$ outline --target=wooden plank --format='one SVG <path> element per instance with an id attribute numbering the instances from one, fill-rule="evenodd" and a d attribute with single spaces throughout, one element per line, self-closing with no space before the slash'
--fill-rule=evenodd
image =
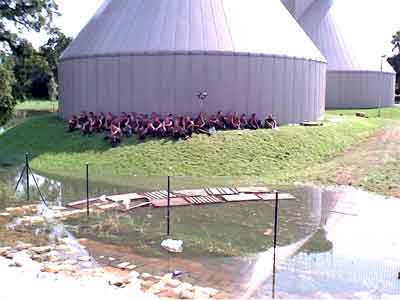
<path id="1" fill-rule="evenodd" d="M 198 205 L 207 204 L 223 203 L 224 201 L 214 196 L 197 196 L 195 197 L 186 197 L 185 199 L 192 204 Z"/>
<path id="2" fill-rule="evenodd" d="M 196 189 L 192 190 L 183 190 L 173 191 L 173 193 L 177 196 L 191 197 L 202 196 L 208 196 L 208 193 L 203 189 Z"/>
<path id="3" fill-rule="evenodd" d="M 258 194 L 258 195 L 262 200 L 267 201 L 273 201 L 277 198 L 276 197 L 275 193 L 267 193 L 265 194 Z M 296 196 L 295 198 L 293 195 L 286 193 L 280 193 L 277 195 L 279 195 L 278 199 L 281 200 L 296 200 Z"/>
<path id="4" fill-rule="evenodd" d="M 170 205 L 173 206 L 186 206 L 191 205 L 190 203 L 183 198 L 179 198 L 179 197 L 177 198 L 170 198 Z M 150 201 L 153 207 L 158 208 L 166 207 L 168 206 L 167 199 L 155 199 Z"/>
<path id="5" fill-rule="evenodd" d="M 226 195 L 222 196 L 223 199 L 229 202 L 233 202 L 250 201 L 256 201 L 261 199 L 255 194 L 241 193 L 240 194 L 234 195 Z"/>
<path id="6" fill-rule="evenodd" d="M 114 195 L 108 196 L 107 195 L 107 199 L 114 202 L 123 202 L 127 200 L 136 200 L 145 199 L 145 197 L 137 193 L 131 193 L 129 194 Z"/>
<path id="7" fill-rule="evenodd" d="M 217 196 L 221 195 L 220 191 L 216 188 L 208 188 L 207 190 L 208 194 L 212 195 L 216 195 Z"/>
<path id="8" fill-rule="evenodd" d="M 82 200 L 78 201 L 72 202 L 66 205 L 68 207 L 76 209 L 80 209 L 86 207 L 87 203 L 87 200 Z M 96 206 L 104 204 L 110 203 L 110 202 L 102 198 L 92 198 L 90 199 L 89 200 L 89 205 L 92 206 Z"/>
<path id="9" fill-rule="evenodd" d="M 113 209 L 122 206 L 118 203 L 115 202 L 107 204 L 97 206 L 96 208 L 103 210 Z"/>
<path id="10" fill-rule="evenodd" d="M 231 188 L 227 187 L 222 189 L 224 190 L 224 191 L 226 195 L 231 195 L 238 194 L 238 192 L 237 192 Z"/>
<path id="11" fill-rule="evenodd" d="M 166 191 L 159 191 L 157 192 L 148 192 L 141 194 L 144 195 L 147 199 L 152 200 L 160 200 L 164 199 L 168 197 L 168 192 Z M 171 198 L 176 197 L 173 193 L 170 193 L 170 196 Z"/>
<path id="12" fill-rule="evenodd" d="M 238 187 L 236 188 L 239 193 L 268 193 L 271 191 L 268 188 L 264 187 Z"/>
<path id="13" fill-rule="evenodd" d="M 139 208 L 151 205 L 153 203 L 149 201 L 147 202 L 142 202 L 142 203 L 127 207 L 120 207 L 119 210 L 123 212 L 128 212 L 133 210 Z"/>

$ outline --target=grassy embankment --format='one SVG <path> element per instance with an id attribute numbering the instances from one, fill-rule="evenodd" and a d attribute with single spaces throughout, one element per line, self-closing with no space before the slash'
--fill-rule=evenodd
<path id="1" fill-rule="evenodd" d="M 125 140 L 119 148 L 112 149 L 102 140 L 102 133 L 91 137 L 83 137 L 78 133 L 66 133 L 66 124 L 51 115 L 32 118 L 4 133 L 0 139 L 0 165 L 16 165 L 22 163 L 25 152 L 30 152 L 33 158 L 32 165 L 37 170 L 48 174 L 73 178 L 80 178 L 84 176 L 83 168 L 86 161 L 91 164 L 92 180 L 99 180 L 119 184 L 123 182 L 123 178 L 134 176 L 168 175 L 195 176 L 252 176 L 257 177 L 268 183 L 290 183 L 295 181 L 308 182 L 331 182 L 334 175 L 329 173 L 332 169 L 326 171 L 320 168 L 328 161 L 341 156 L 340 154 L 363 141 L 378 130 L 391 123 L 390 119 L 400 119 L 400 108 L 382 109 L 382 118 L 359 118 L 354 116 L 354 111 L 332 111 L 327 114 L 327 120 L 323 127 L 283 127 L 278 131 L 258 130 L 260 131 L 218 132 L 214 137 L 196 136 L 188 141 L 176 142 L 170 140 L 149 139 L 142 143 L 135 138 Z M 367 110 L 367 114 L 373 116 L 377 115 L 377 110 Z M 328 121 L 340 116 L 341 122 L 337 120 Z"/>
<path id="2" fill-rule="evenodd" d="M 58 102 L 56 101 L 42 100 L 26 100 L 28 101 L 20 102 L 15 108 L 16 111 L 33 111 L 50 112 L 54 112 L 58 110 Z"/>

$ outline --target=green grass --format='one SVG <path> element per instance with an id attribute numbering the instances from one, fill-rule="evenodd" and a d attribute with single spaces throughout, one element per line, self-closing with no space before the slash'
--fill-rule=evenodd
<path id="1" fill-rule="evenodd" d="M 400 107 L 396 106 L 398 107 L 393 107 L 378 109 L 354 109 L 334 110 L 330 110 L 328 111 L 328 115 L 332 115 L 332 114 L 344 116 L 354 116 L 357 112 L 361 112 L 366 114 L 367 117 L 372 118 L 380 117 L 384 119 L 399 120 L 400 120 Z"/>
<path id="2" fill-rule="evenodd" d="M 35 111 L 54 112 L 58 110 L 58 102 L 56 101 L 42 100 L 28 100 L 23 102 L 19 102 L 15 108 L 16 111 L 22 111 L 20 110 L 31 111 Z"/>
<path id="3" fill-rule="evenodd" d="M 86 162 L 91 164 L 92 179 L 118 183 L 121 177 L 162 175 L 200 176 L 251 176 L 260 177 L 270 182 L 277 183 L 295 173 L 324 162 L 363 140 L 377 130 L 383 127 L 386 122 L 381 119 L 372 118 L 368 119 L 355 117 L 347 115 L 342 117 L 343 121 L 338 123 L 327 122 L 321 127 L 282 127 L 278 132 L 269 130 L 220 132 L 211 137 L 199 135 L 187 141 L 177 142 L 167 139 L 151 139 L 141 142 L 134 138 L 128 139 L 118 148 L 112 149 L 103 140 L 103 134 L 85 138 L 78 133 L 66 133 L 66 123 L 59 120 L 55 116 L 49 115 L 40 117 L 34 117 L 4 133 L 0 139 L 0 165 L 17 165 L 23 162 L 25 152 L 30 152 L 33 158 L 32 167 L 47 174 L 81 179 L 84 175 L 83 169 Z M 337 112 L 327 114 L 327 119 L 337 117 Z"/>

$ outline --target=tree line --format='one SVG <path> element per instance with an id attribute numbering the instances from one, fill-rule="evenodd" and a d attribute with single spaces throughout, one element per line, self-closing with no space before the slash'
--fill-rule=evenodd
<path id="1" fill-rule="evenodd" d="M 55 0 L 0 0 L 0 125 L 4 123 L 11 115 L 13 109 L 17 102 L 31 98 L 56 100 L 58 96 L 58 76 L 57 64 L 62 53 L 68 46 L 72 40 L 72 38 L 65 36 L 60 29 L 56 28 L 53 24 L 53 18 L 59 15 L 58 8 Z M 23 31 L 46 32 L 49 36 L 48 41 L 37 50 L 33 46 L 28 40 L 24 39 L 22 33 Z"/>

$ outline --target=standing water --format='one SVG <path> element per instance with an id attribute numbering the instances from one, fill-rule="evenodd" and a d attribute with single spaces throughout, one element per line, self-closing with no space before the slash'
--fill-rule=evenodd
<path id="1" fill-rule="evenodd" d="M 163 274 L 175 270 L 182 270 L 184 280 L 205 286 L 209 286 L 226 291 L 238 299 L 270 299 L 272 294 L 272 260 L 274 209 L 274 202 L 231 204 L 172 208 L 172 238 L 184 240 L 184 253 L 171 255 L 160 247 L 161 241 L 166 238 L 166 213 L 164 209 L 142 208 L 126 213 L 113 211 L 101 214 L 93 213 L 88 217 L 52 222 L 32 228 L 32 240 L 37 239 L 37 234 L 66 237 L 78 247 L 80 238 L 86 238 L 85 246 L 80 249 L 94 255 L 98 264 L 108 264 L 111 256 L 120 261 L 133 260 L 137 266 L 137 271 Z M 278 298 L 292 298 L 390 299 L 400 295 L 400 281 L 397 277 L 400 270 L 400 222 L 397 215 L 400 210 L 400 200 L 387 198 L 346 187 L 328 188 L 296 186 L 277 188 L 283 192 L 288 192 L 296 196 L 297 201 L 280 201 L 278 234 L 276 291 Z M 40 188 L 48 201 L 56 206 L 84 198 L 85 182 L 68 180 L 60 178 L 53 179 L 35 174 Z M 91 195 L 116 194 L 143 191 L 165 190 L 163 179 L 135 178 L 135 182 L 128 186 L 118 186 L 91 182 Z M 0 208 L 24 204 L 24 181 L 15 195 L 12 187 L 20 176 L 14 169 L 0 173 Z M 184 188 L 205 187 L 196 179 L 184 184 Z M 11 237 L 7 235 L 0 235 L 0 246 L 7 244 Z M 173 185 L 181 187 L 183 179 L 172 177 Z M 32 191 L 33 202 L 38 202 L 38 195 Z M 228 179 L 225 186 L 232 184 L 236 180 Z M 221 182 L 220 178 L 208 182 Z M 51 216 L 51 211 L 44 212 Z"/>

